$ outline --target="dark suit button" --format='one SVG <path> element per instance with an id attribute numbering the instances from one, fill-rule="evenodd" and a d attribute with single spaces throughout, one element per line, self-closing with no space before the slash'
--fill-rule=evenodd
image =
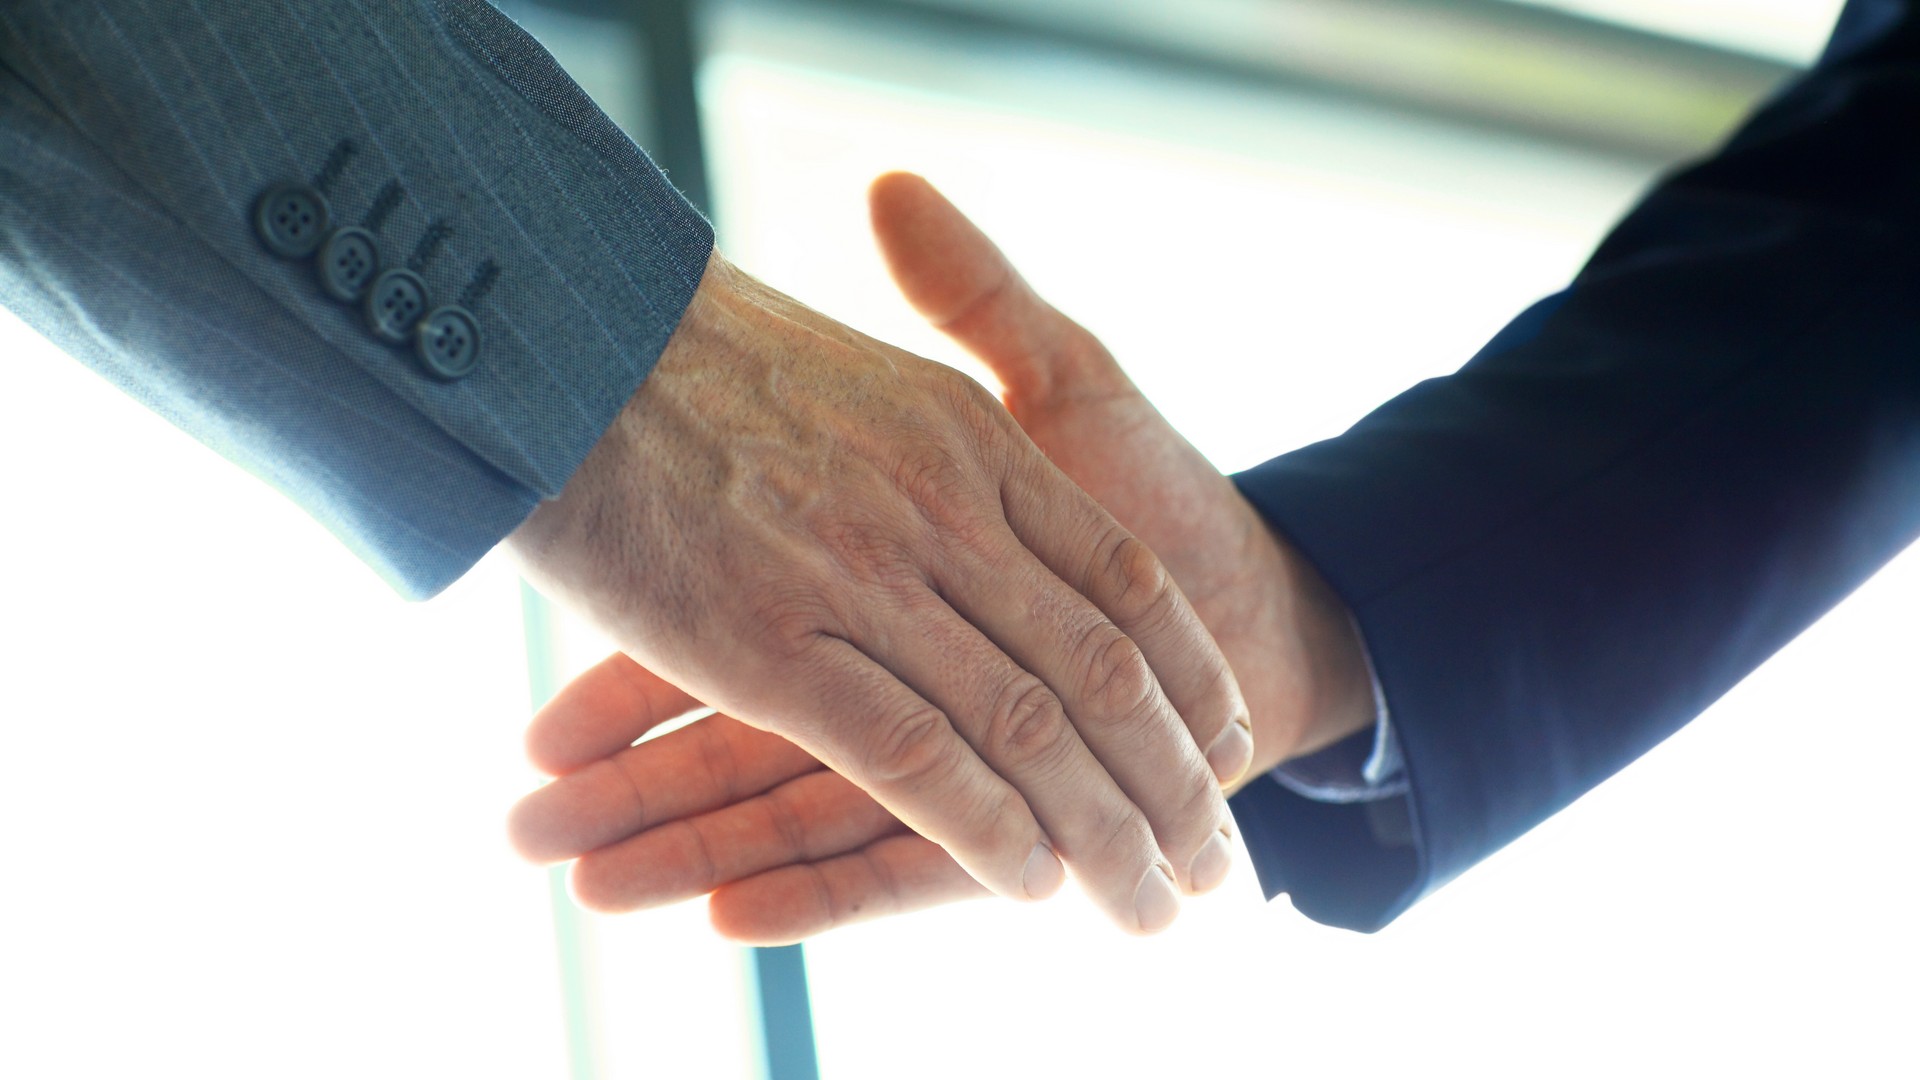
<path id="1" fill-rule="evenodd" d="M 308 186 L 287 184 L 274 187 L 261 197 L 255 209 L 255 229 L 267 248 L 275 254 L 286 258 L 301 259 L 313 254 L 327 234 L 330 223 L 330 211 L 326 198 Z"/>
<path id="2" fill-rule="evenodd" d="M 392 269 L 379 275 L 367 292 L 365 310 L 370 328 L 377 337 L 390 343 L 401 344 L 411 339 L 428 306 L 427 288 L 419 276 L 405 269 Z"/>
<path id="3" fill-rule="evenodd" d="M 468 375 L 477 364 L 481 341 L 479 327 L 473 315 L 456 305 L 437 309 L 420 324 L 416 338 L 416 350 L 427 372 L 440 380 L 453 381 Z"/>
<path id="4" fill-rule="evenodd" d="M 361 228 L 342 228 L 331 233 L 321 245 L 318 254 L 318 272 L 323 290 L 334 299 L 350 303 L 359 301 L 381 268 L 377 243 L 373 235 Z"/>

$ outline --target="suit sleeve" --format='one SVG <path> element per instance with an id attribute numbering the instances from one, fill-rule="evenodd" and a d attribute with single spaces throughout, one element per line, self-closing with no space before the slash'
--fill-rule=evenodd
<path id="1" fill-rule="evenodd" d="M 652 368 L 698 284 L 713 240 L 709 225 L 524 32 L 482 0 L 0 0 L 0 301 L 58 344 L 192 434 L 284 490 L 407 595 L 429 596 L 460 575 L 566 481 Z M 319 252 L 276 250 L 263 240 L 262 197 L 285 185 L 319 196 L 323 234 L 362 229 L 338 263 L 350 273 L 406 273 L 386 339 L 367 297 L 329 293 Z M 433 348 L 452 349 L 460 363 L 435 365 L 416 330 L 445 308 L 459 309 Z"/>
<path id="2" fill-rule="evenodd" d="M 1819 65 L 1755 115 L 1719 154 L 1664 181 L 1610 235 L 1569 289 L 1526 312 L 1456 374 L 1415 386 L 1339 437 L 1279 458 L 1236 478 L 1245 495 L 1309 557 L 1350 605 L 1365 634 L 1402 751 L 1409 788 L 1404 803 L 1316 804 L 1262 778 L 1233 804 L 1270 896 L 1284 890 L 1309 917 L 1371 931 L 1565 805 L 1681 727 L 1920 535 L 1920 14 L 1905 0 L 1855 0 Z"/>

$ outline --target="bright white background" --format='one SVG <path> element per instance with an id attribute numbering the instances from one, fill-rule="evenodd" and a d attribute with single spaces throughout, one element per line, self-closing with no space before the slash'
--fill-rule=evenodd
<path id="1" fill-rule="evenodd" d="M 563 1030 L 544 877 L 512 860 L 499 832 L 503 809 L 533 781 L 517 757 L 527 698 L 516 591 L 505 568 L 490 563 L 433 605 L 405 606 L 294 509 L 0 316 L 0 460 L 11 462 L 0 630 L 0 851 L 0 1076 L 562 1076 Z M 1658 752 L 1370 939 L 1320 928 L 1259 898 L 1248 867 L 1158 940 L 1121 939 L 1074 899 L 1030 909 L 984 903 L 831 935 L 809 948 L 824 1075 L 830 1080 L 1233 1073 L 1399 1077 L 1442 1067 L 1485 1076 L 1910 1075 L 1920 937 L 1909 917 L 1915 814 L 1907 780 L 1920 746 L 1907 674 L 1919 643 L 1920 563 L 1910 554 Z M 951 360 L 894 298 L 864 233 L 863 184 L 888 167 L 924 170 L 995 234 L 1041 289 L 1101 334 L 1177 425 L 1227 469 L 1333 433 L 1408 382 L 1452 369 L 1523 304 L 1561 284 L 1646 178 L 1646 167 L 1301 98 L 1270 100 L 1042 53 L 985 60 L 909 42 L 862 52 L 844 30 L 723 23 L 705 80 L 724 244 L 750 270 L 864 329 Z M 604 1073 L 627 1078 L 752 1076 L 737 957 L 690 907 L 591 924 Z"/>
<path id="2" fill-rule="evenodd" d="M 7 390 L 0 402 L 0 460 L 9 461 L 0 636 L 0 851 L 0 1077 L 549 1075 L 562 1050 L 544 880 L 509 857 L 499 824 L 506 801 L 532 782 L 515 751 L 528 696 L 513 580 L 488 565 L 432 605 L 405 605 L 282 497 L 214 456 L 0 315 Z"/>

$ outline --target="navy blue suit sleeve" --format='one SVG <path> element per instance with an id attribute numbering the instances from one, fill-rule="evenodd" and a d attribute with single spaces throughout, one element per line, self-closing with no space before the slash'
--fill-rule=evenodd
<path id="1" fill-rule="evenodd" d="M 1667 178 L 1616 228 L 1568 290 L 1528 311 L 1455 375 L 1414 386 L 1341 436 L 1271 461 L 1236 478 L 1245 495 L 1310 558 L 1351 606 L 1365 633 L 1405 755 L 1412 826 L 1409 846 L 1376 843 L 1365 806 L 1316 805 L 1263 778 L 1234 801 L 1269 894 L 1284 890 L 1314 919 L 1371 930 L 1602 781 L 1679 728 L 1839 601 L 1920 534 L 1920 11 L 1903 0 L 1852 3 L 1823 61 L 1754 116 L 1718 155 Z"/>

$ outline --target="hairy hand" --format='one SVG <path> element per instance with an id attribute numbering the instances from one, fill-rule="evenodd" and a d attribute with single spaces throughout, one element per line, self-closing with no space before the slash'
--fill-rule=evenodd
<path id="1" fill-rule="evenodd" d="M 668 784 L 632 778 L 621 759 L 579 769 L 529 802 L 515 821 L 520 847 L 537 860 L 569 858 L 672 821 L 701 883 L 735 875 L 743 849 L 684 824 L 684 815 L 716 798 L 805 798 L 827 783 L 839 785 L 821 813 L 764 819 L 813 855 L 903 823 L 986 888 L 1009 898 L 1042 898 L 1060 886 L 1063 862 L 1122 927 L 1151 932 L 1171 922 L 1179 907 L 1174 885 L 1203 892 L 1224 877 L 1230 821 L 1219 786 L 1242 775 L 1252 759 L 1245 704 L 1218 648 L 1151 551 L 1053 466 L 992 396 L 958 373 L 859 335 L 742 275 L 717 256 L 657 369 L 557 500 L 542 507 L 512 538 L 530 576 L 542 590 L 593 616 L 629 656 L 631 692 L 591 685 L 568 700 L 629 706 L 621 735 L 701 699 L 742 720 L 700 729 L 713 786 L 697 800 L 694 773 L 673 765 Z M 604 860 L 583 860 L 576 890 L 588 905 L 619 909 L 645 899 Z M 751 745 L 765 732 L 794 744 L 734 774 L 727 748 Z M 814 768 L 816 759 L 832 769 L 788 797 L 767 792 L 790 764 Z M 592 759 L 548 752 L 536 727 L 536 757 L 567 769 Z M 790 827 L 811 820 L 837 841 Z M 594 736 L 598 755 L 618 749 Z"/>

